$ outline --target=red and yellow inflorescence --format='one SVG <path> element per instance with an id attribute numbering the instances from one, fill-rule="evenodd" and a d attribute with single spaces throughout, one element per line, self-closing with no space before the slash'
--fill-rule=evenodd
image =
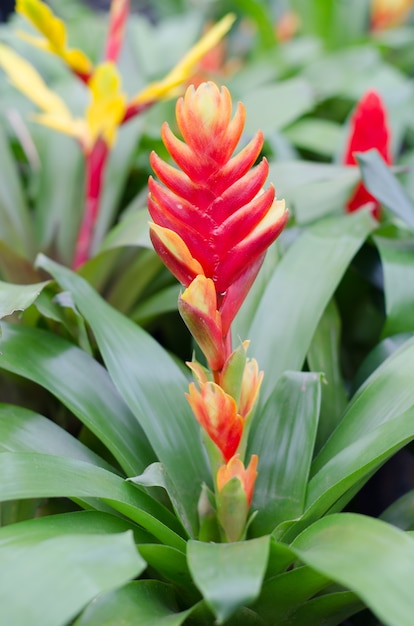
<path id="1" fill-rule="evenodd" d="M 179 299 L 179 310 L 190 331 L 206 357 L 208 369 L 196 362 L 188 363 L 195 376 L 195 382 L 191 383 L 187 397 L 194 414 L 206 435 L 205 440 L 215 477 L 217 516 L 224 538 L 233 541 L 243 536 L 252 497 L 258 459 L 254 454 L 246 469 L 243 459 L 248 428 L 263 376 L 255 360 L 246 357 L 248 341 L 232 350 L 231 325 L 261 266 L 268 246 L 279 236 L 287 221 L 288 215 L 283 201 L 276 200 L 273 186 L 263 189 L 269 170 L 264 158 L 255 166 L 264 142 L 260 130 L 239 153 L 234 154 L 244 129 L 245 109 L 240 102 L 232 115 L 232 100 L 228 90 L 207 81 L 196 88 L 190 87 L 176 105 L 177 123 L 183 139 L 178 139 L 166 123 L 162 129 L 162 138 L 168 151 L 178 168 L 164 161 L 154 152 L 151 156 L 151 163 L 158 180 L 150 178 L 148 206 L 153 221 L 150 225 L 151 238 L 155 249 L 165 264 L 185 288 Z"/>

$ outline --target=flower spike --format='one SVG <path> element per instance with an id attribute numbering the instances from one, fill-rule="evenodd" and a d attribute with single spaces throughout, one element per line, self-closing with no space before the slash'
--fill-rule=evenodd
<path id="1" fill-rule="evenodd" d="M 287 213 L 283 202 L 275 201 L 273 188 L 263 191 L 263 185 L 269 168 L 265 160 L 250 171 L 261 150 L 263 137 L 260 131 L 238 155 L 232 156 L 242 133 L 245 114 L 243 106 L 240 102 L 233 117 L 231 95 L 225 87 L 219 89 L 213 82 L 201 84 L 197 89 L 190 87 L 176 105 L 177 119 L 184 141 L 177 139 L 167 125 L 163 126 L 162 136 L 167 149 L 180 169 L 167 165 L 155 154 L 151 159 L 153 169 L 162 183 L 152 180 L 150 184 L 149 210 L 154 223 L 161 227 L 173 230 L 189 251 L 190 255 L 199 262 L 206 277 L 211 278 L 215 286 L 219 312 L 227 293 L 236 282 L 245 280 L 249 287 L 258 271 L 267 247 L 277 238 L 287 221 Z M 227 328 L 241 303 L 231 298 L 235 309 L 225 312 Z M 155 249 L 165 260 L 168 253 L 154 242 Z M 254 267 L 255 274 L 246 273 L 247 266 Z M 245 296 L 247 292 L 242 283 L 237 286 Z M 180 281 L 184 273 L 176 270 L 175 275 Z"/>

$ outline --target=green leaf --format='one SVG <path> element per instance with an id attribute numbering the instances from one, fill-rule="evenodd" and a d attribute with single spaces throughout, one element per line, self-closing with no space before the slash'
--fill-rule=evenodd
<path id="1" fill-rule="evenodd" d="M 312 466 L 313 475 L 337 455 L 344 451 L 346 447 L 360 441 L 362 437 L 379 426 L 399 417 L 414 406 L 414 391 L 410 383 L 414 374 L 414 340 L 408 341 L 379 367 L 357 392 L 350 403 L 341 421 L 329 440 L 319 453 Z"/>
<path id="2" fill-rule="evenodd" d="M 253 607 L 260 615 L 264 619 L 269 623 L 276 624 L 283 624 L 282 620 L 305 601 L 321 591 L 332 582 L 329 578 L 314 571 L 311 567 L 303 566 L 291 569 L 265 581 L 259 597 Z"/>
<path id="3" fill-rule="evenodd" d="M 195 536 L 197 528 L 197 504 L 203 482 L 209 482 L 206 459 L 202 450 L 198 425 L 192 414 L 184 394 L 188 383 L 182 372 L 162 347 L 144 331 L 112 308 L 82 279 L 72 272 L 41 256 L 38 262 L 44 269 L 52 274 L 63 288 L 70 291 L 77 306 L 92 328 L 107 367 L 112 379 L 143 428 L 152 446 L 174 485 L 180 501 L 180 508 L 177 512 L 189 533 Z"/>
<path id="4" fill-rule="evenodd" d="M 258 86 L 255 90 L 242 95 L 246 111 L 246 117 L 245 132 L 249 134 L 256 133 L 259 128 L 265 135 L 281 129 L 314 107 L 313 92 L 311 86 L 306 80 L 299 78 L 293 78 L 280 83 Z"/>
<path id="5" fill-rule="evenodd" d="M 31 229 L 30 214 L 24 198 L 21 184 L 19 180 L 15 161 L 7 142 L 7 138 L 2 128 L 0 126 L 0 161 L 2 165 L 2 174 L 0 178 L 0 239 L 7 242 L 8 246 L 24 257 L 31 259 L 34 252 L 33 234 Z"/>
<path id="6" fill-rule="evenodd" d="M 381 519 L 386 522 L 403 530 L 407 530 L 414 531 L 414 490 L 411 490 L 399 498 L 388 507 L 381 515 Z"/>
<path id="7" fill-rule="evenodd" d="M 32 380 L 51 392 L 79 418 L 108 448 L 121 465 L 127 474 L 134 475 L 144 470 L 146 466 L 154 460 L 151 449 L 141 428 L 119 395 L 105 369 L 89 355 L 72 344 L 50 333 L 37 329 L 2 323 L 2 352 L 0 360 L 0 368 Z"/>
<path id="8" fill-rule="evenodd" d="M 171 513 L 148 495 L 131 485 L 115 474 L 87 463 L 73 459 L 36 453 L 2 452 L 0 456 L 0 472 L 2 479 L 0 486 L 0 501 L 38 497 L 98 498 L 140 525 L 162 542 L 182 550 L 184 542 L 176 533 L 182 531 L 176 519 Z"/>
<path id="9" fill-rule="evenodd" d="M 323 372 L 325 384 L 322 388 L 322 394 L 321 409 L 317 437 L 317 448 L 324 444 L 338 423 L 347 403 L 347 397 L 340 367 L 340 350 L 341 320 L 334 300 L 331 300 L 324 312 L 311 343 L 307 358 L 310 370 Z"/>
<path id="10" fill-rule="evenodd" d="M 183 552 L 169 546 L 146 543 L 139 546 L 140 553 L 149 566 L 153 568 L 161 575 L 162 579 L 170 582 L 184 590 L 187 597 L 194 596 L 194 583 L 189 572 L 186 558 Z M 195 602 L 199 599 L 199 594 L 196 592 Z"/>
<path id="11" fill-rule="evenodd" d="M 99 511 L 78 511 L 74 512 L 35 518 L 17 523 L 11 524 L 0 528 L 0 546 L 13 543 L 20 545 L 37 543 L 44 540 L 61 536 L 79 534 L 83 535 L 90 534 L 108 534 L 119 533 L 133 530 L 134 542 L 140 544 L 154 541 L 152 536 L 140 527 L 121 517 Z"/>
<path id="12" fill-rule="evenodd" d="M 266 536 L 260 538 L 242 542 L 219 544 L 189 541 L 187 553 L 189 567 L 196 585 L 203 595 L 207 603 L 217 618 L 217 623 L 221 624 L 239 609 L 254 602 L 260 591 L 268 559 L 270 538 Z"/>
<path id="13" fill-rule="evenodd" d="M 60 456 L 65 456 L 87 462 L 113 471 L 109 464 L 67 432 L 48 419 L 39 414 L 24 408 L 0 403 L 0 451 L 38 452 Z"/>
<path id="14" fill-rule="evenodd" d="M 343 623 L 347 618 L 364 609 L 364 605 L 353 592 L 335 592 L 318 596 L 310 600 L 302 605 L 287 618 L 286 622 L 282 622 L 279 626 L 308 626 L 312 624 L 327 626 L 337 626 Z"/>
<path id="15" fill-rule="evenodd" d="M 79 145 L 70 137 L 65 136 L 43 127 L 36 126 L 36 145 L 39 155 L 41 166 L 38 171 L 38 184 L 35 202 L 35 225 L 38 249 L 54 251 L 58 258 L 69 265 L 72 261 L 76 239 L 84 204 L 84 165 L 83 156 Z M 71 80 L 70 89 L 76 91 L 76 86 Z M 68 94 L 71 100 L 72 96 Z"/>
<path id="16" fill-rule="evenodd" d="M 258 361 L 260 368 L 265 371 L 260 398 L 261 406 L 265 404 L 277 380 L 284 371 L 301 369 L 318 324 L 325 309 L 351 260 L 368 235 L 376 225 L 369 213 L 360 211 L 354 214 L 325 220 L 307 229 L 290 247 L 278 265 L 268 284 L 257 310 L 248 336 L 251 340 L 250 351 Z"/>
<path id="17" fill-rule="evenodd" d="M 191 610 L 177 612 L 174 589 L 165 583 L 153 580 L 140 580 L 126 585 L 121 588 L 99 596 L 85 609 L 80 617 L 75 621 L 73 626 L 181 626 L 191 612 Z"/>
<path id="18" fill-rule="evenodd" d="M 282 521 L 300 516 L 303 512 L 306 498 L 307 485 L 318 423 L 320 403 L 321 385 L 320 376 L 316 374 L 288 372 L 280 378 L 273 392 L 261 413 L 255 417 L 249 437 L 248 455 L 254 453 L 259 455 L 258 475 L 255 485 L 252 508 L 259 511 L 252 522 L 252 531 L 255 536 L 271 532 Z"/>
<path id="19" fill-rule="evenodd" d="M 343 130 L 341 125 L 330 120 L 315 118 L 306 118 L 296 122 L 283 132 L 291 142 L 296 146 L 302 149 L 326 156 L 331 157 L 336 154 L 339 143 L 342 139 Z"/>
<path id="20" fill-rule="evenodd" d="M 139 246 L 152 248 L 149 236 L 149 229 L 148 225 L 149 217 L 147 210 L 142 209 L 137 209 L 125 216 L 106 236 L 99 249 L 99 253 L 109 249 L 127 246 Z"/>
<path id="21" fill-rule="evenodd" d="M 414 331 L 414 321 L 412 317 L 412 309 L 414 298 L 414 242 L 412 238 L 404 237 L 404 239 L 375 236 L 374 240 L 380 254 L 383 268 L 386 311 L 387 316 L 385 326 L 383 330 L 383 336 L 387 336 L 400 333 Z"/>
<path id="22" fill-rule="evenodd" d="M 99 594 L 115 589 L 142 572 L 146 565 L 135 549 L 132 532 L 115 535 L 70 535 L 51 538 L 32 544 L 2 546 L 0 550 L 0 592 L 1 618 L 4 623 L 17 626 L 64 626 L 89 602 Z"/>
<path id="23" fill-rule="evenodd" d="M 388 166 L 377 151 L 374 149 L 357 155 L 357 159 L 361 170 L 363 179 L 366 187 L 378 200 L 382 204 L 392 211 L 395 215 L 403 220 L 412 229 L 414 229 L 414 204 L 407 194 L 402 186 L 393 174 Z"/>
<path id="24" fill-rule="evenodd" d="M 49 281 L 27 285 L 20 285 L 12 284 L 0 281 L 0 318 L 10 315 L 17 310 L 21 310 L 22 311 L 29 307 L 36 299 Z"/>
<path id="25" fill-rule="evenodd" d="M 412 582 L 414 575 L 414 540 L 400 530 L 376 519 L 354 514 L 335 514 L 318 521 L 300 535 L 291 546 L 299 558 L 316 570 L 343 585 L 352 591 L 388 626 L 411 626 L 414 609 L 414 597 L 412 591 Z"/>

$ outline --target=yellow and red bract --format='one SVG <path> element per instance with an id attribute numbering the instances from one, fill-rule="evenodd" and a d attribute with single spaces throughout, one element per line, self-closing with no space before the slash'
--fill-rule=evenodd
<path id="1" fill-rule="evenodd" d="M 243 432 L 244 420 L 237 412 L 236 401 L 217 384 L 213 382 L 206 382 L 198 389 L 194 383 L 190 383 L 189 392 L 186 396 L 196 418 L 199 423 L 206 432 L 211 440 L 219 449 L 226 463 L 233 457 L 239 445 Z"/>
<path id="2" fill-rule="evenodd" d="M 253 494 L 255 481 L 257 476 L 258 455 L 252 455 L 247 469 L 237 455 L 231 458 L 227 464 L 220 467 L 216 476 L 217 489 L 220 493 L 226 484 L 231 480 L 235 478 L 238 478 L 242 484 L 247 500 L 248 506 L 250 506 Z"/>

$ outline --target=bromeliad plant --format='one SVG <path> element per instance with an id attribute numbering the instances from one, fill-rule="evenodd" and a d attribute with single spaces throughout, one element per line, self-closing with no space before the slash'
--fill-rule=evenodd
<path id="1" fill-rule="evenodd" d="M 232 157 L 243 126 L 243 108 L 240 104 L 232 118 L 229 92 L 205 83 L 176 104 L 182 142 L 165 125 L 162 136 L 178 168 L 152 155 L 152 164 L 159 180 L 150 182 L 151 233 L 156 250 L 184 286 L 178 308 L 207 361 L 188 364 L 196 379 L 185 398 L 188 380 L 180 364 L 146 332 L 107 304 L 81 276 L 41 255 L 37 266 L 52 276 L 59 288 L 70 293 L 77 311 L 91 330 L 100 358 L 47 330 L 3 322 L 0 368 L 33 383 L 52 396 L 83 425 L 77 437 L 34 410 L 8 403 L 0 405 L 0 502 L 17 501 L 9 513 L 21 512 L 18 501 L 28 500 L 38 516 L 0 528 L 0 599 L 3 620 L 15 626 L 91 626 L 105 623 L 189 625 L 336 625 L 367 607 L 387 626 L 411 626 L 413 610 L 414 538 L 390 523 L 396 510 L 387 512 L 383 521 L 353 513 L 352 498 L 383 462 L 414 438 L 414 342 L 409 339 L 369 375 L 350 402 L 332 403 L 340 412 L 326 412 L 326 389 L 336 400 L 343 391 L 337 379 L 338 358 L 331 338 L 337 335 L 337 322 L 332 297 L 356 252 L 378 226 L 368 209 L 319 221 L 299 234 L 285 251 L 262 260 L 266 249 L 282 230 L 287 218 L 283 203 L 275 201 L 272 186 L 263 192 L 268 167 L 264 159 L 252 169 L 262 147 L 260 133 Z M 1 315 L 30 307 L 40 291 L 57 287 L 44 283 L 26 286 L 1 285 Z M 253 357 L 248 359 L 246 341 L 232 349 L 239 337 L 249 337 Z M 308 370 L 318 362 L 326 373 L 326 386 L 322 375 Z M 263 261 L 261 284 L 252 284 Z M 63 503 L 73 508 L 62 514 L 57 507 Z M 241 323 L 236 315 L 244 299 Z"/>

